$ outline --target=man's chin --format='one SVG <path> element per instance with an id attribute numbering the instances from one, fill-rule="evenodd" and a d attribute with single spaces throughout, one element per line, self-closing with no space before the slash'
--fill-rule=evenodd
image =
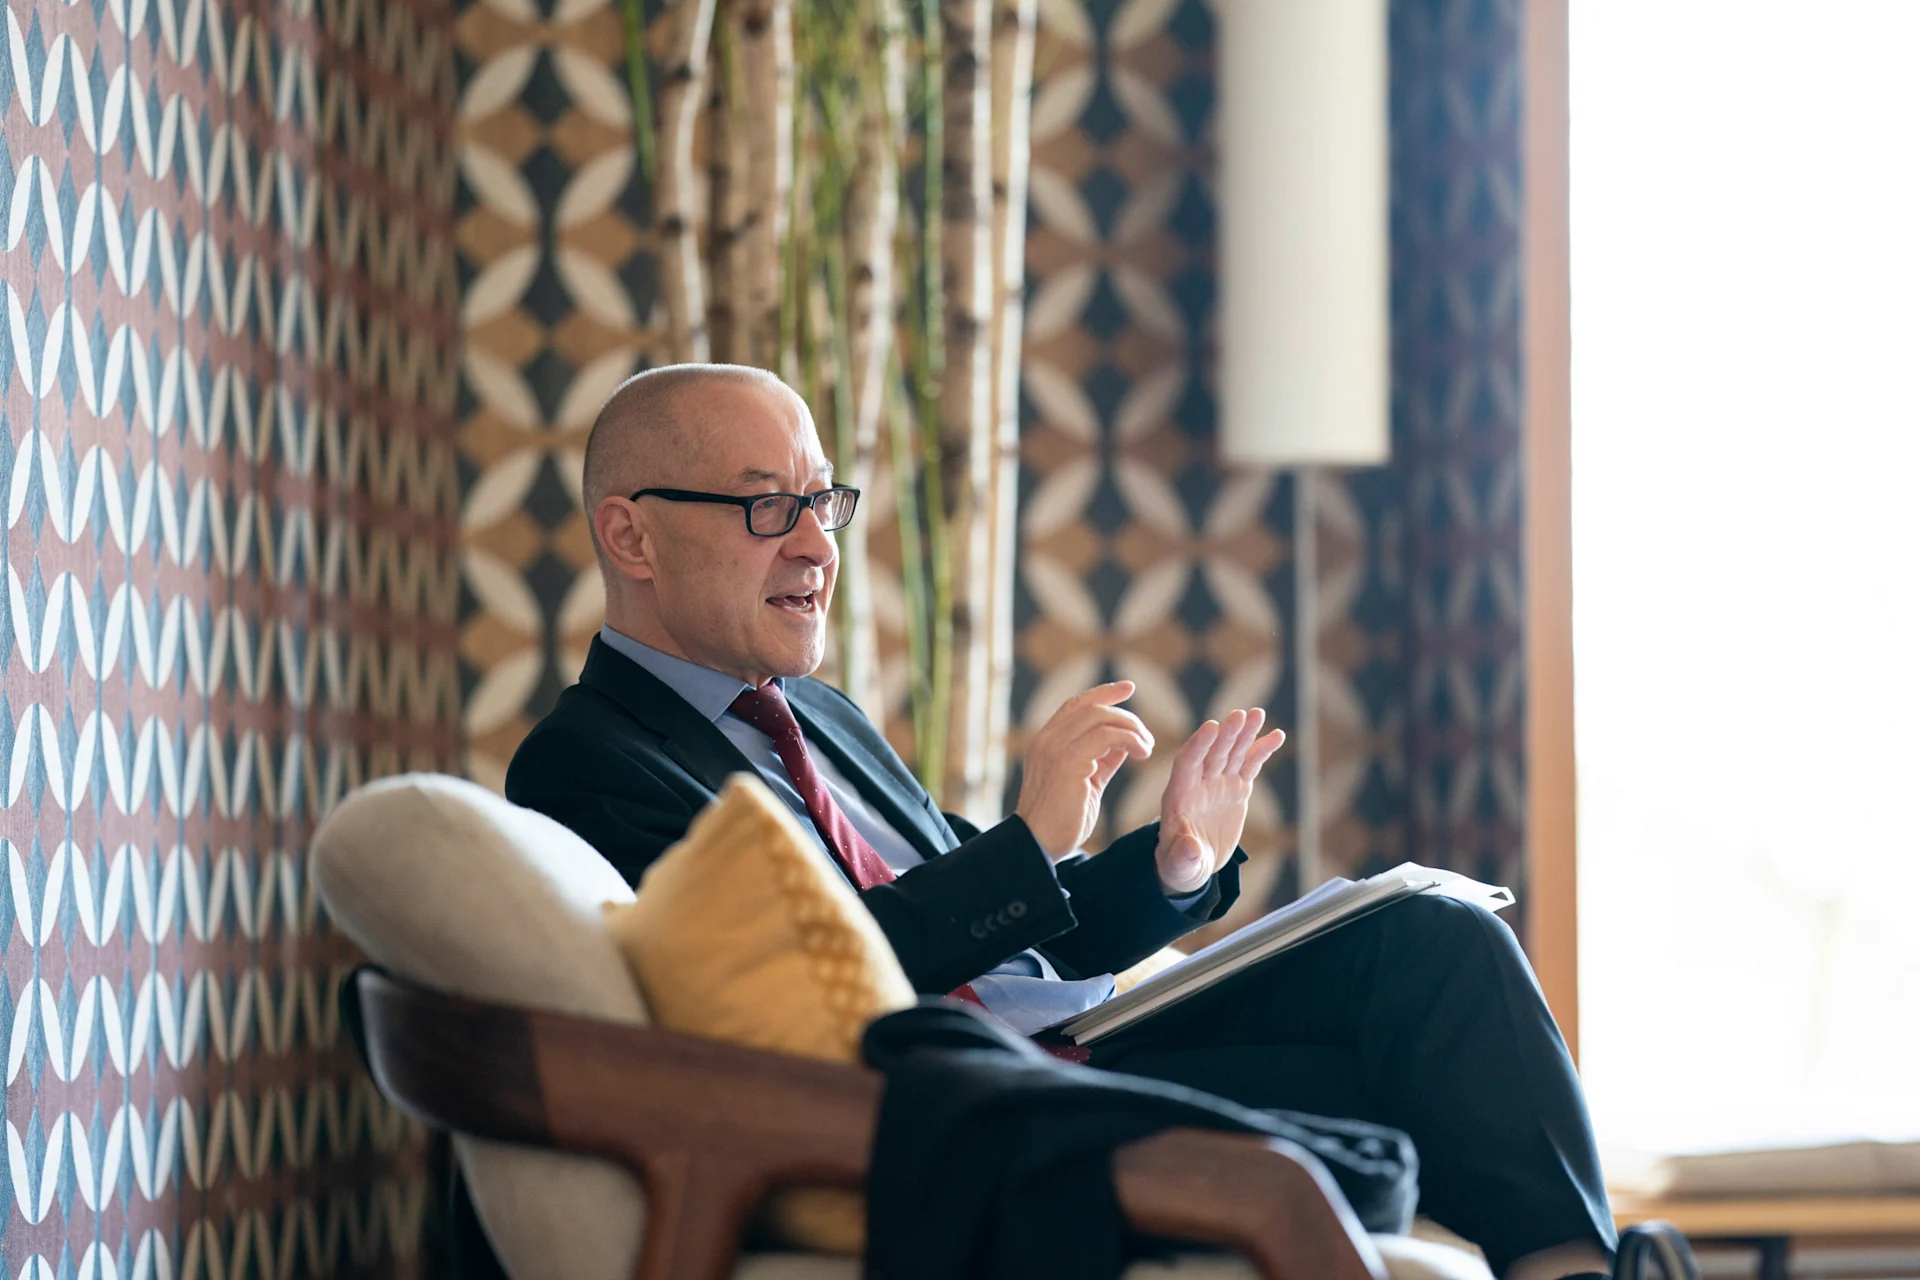
<path id="1" fill-rule="evenodd" d="M 768 653 L 766 668 L 773 674 L 782 678 L 793 679 L 812 675 L 821 665 L 824 660 L 824 635 L 812 643 L 796 647 L 788 645 Z"/>

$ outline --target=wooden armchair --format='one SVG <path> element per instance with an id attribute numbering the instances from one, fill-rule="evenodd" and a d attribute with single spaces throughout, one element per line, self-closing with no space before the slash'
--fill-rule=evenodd
<path id="1" fill-rule="evenodd" d="M 743 1225 L 770 1188 L 787 1183 L 860 1188 L 865 1181 L 883 1080 L 870 1070 L 771 1054 L 678 1034 L 458 998 L 366 968 L 354 976 L 370 1066 L 379 1086 L 395 1103 L 431 1125 L 483 1138 L 605 1157 L 637 1171 L 649 1206 L 636 1280 L 723 1280 L 733 1274 Z M 1379 1280 L 1387 1274 L 1379 1252 L 1318 1163 L 1292 1143 L 1176 1129 L 1123 1148 L 1115 1158 L 1115 1184 L 1129 1223 L 1144 1233 L 1222 1246 L 1245 1255 L 1267 1280 Z"/>

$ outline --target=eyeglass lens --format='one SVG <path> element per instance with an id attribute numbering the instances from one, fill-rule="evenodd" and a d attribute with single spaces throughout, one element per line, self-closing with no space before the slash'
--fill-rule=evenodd
<path id="1" fill-rule="evenodd" d="M 799 500 L 791 495 L 770 495 L 755 503 L 749 512 L 750 528 L 756 535 L 775 536 L 786 533 L 798 522 Z M 833 531 L 844 527 L 852 517 L 857 494 L 850 490 L 837 489 L 820 492 L 814 499 L 813 510 L 823 530 Z"/>

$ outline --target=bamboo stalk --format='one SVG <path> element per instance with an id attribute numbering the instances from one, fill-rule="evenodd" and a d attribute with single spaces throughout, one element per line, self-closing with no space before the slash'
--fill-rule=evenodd
<path id="1" fill-rule="evenodd" d="M 743 76 L 748 158 L 747 211 L 740 230 L 744 240 L 745 300 L 736 317 L 744 333 L 743 360 L 769 368 L 778 368 L 781 347 L 782 253 L 787 241 L 794 168 L 792 141 L 794 68 L 792 0 L 730 0 L 730 13 L 738 12 L 738 46 Z"/>
<path id="2" fill-rule="evenodd" d="M 636 155 L 641 173 L 650 185 L 655 177 L 655 136 L 652 96 L 649 80 L 643 0 L 621 0 L 620 6 L 624 29 L 629 91 L 633 113 Z"/>
<path id="3" fill-rule="evenodd" d="M 858 80 L 864 88 L 856 160 L 846 201 L 846 258 L 852 264 L 847 289 L 847 385 L 851 413 L 851 446 L 844 471 L 846 482 L 867 492 L 875 487 L 881 425 L 893 344 L 895 237 L 899 222 L 898 156 L 905 134 L 904 20 L 897 0 L 866 0 L 861 14 L 873 67 Z M 844 690 L 876 724 L 884 724 L 885 712 L 871 584 L 872 564 L 868 526 L 857 524 L 842 536 L 842 579 L 849 626 Z"/>
<path id="4" fill-rule="evenodd" d="M 775 356 L 767 366 L 777 371 L 790 386 L 814 379 L 816 371 L 806 367 L 817 347 L 814 310 L 811 294 L 817 282 L 811 259 L 820 212 L 815 186 L 819 167 L 814 163 L 816 107 L 809 97 L 791 114 L 792 128 L 788 143 L 789 155 L 800 158 L 789 184 L 785 238 L 779 245 L 782 264 Z"/>
<path id="5" fill-rule="evenodd" d="M 966 816 L 988 821 L 980 745 L 986 726 L 990 527 L 985 505 L 991 485 L 993 453 L 990 343 L 993 301 L 991 95 L 990 55 L 993 0 L 941 0 L 945 74 L 940 101 L 946 139 L 942 159 L 942 271 L 945 299 L 945 352 L 939 430 L 951 562 L 954 707 L 948 727 L 947 765 L 949 798 Z"/>
<path id="6" fill-rule="evenodd" d="M 668 55 L 659 95 L 659 154 L 655 191 L 660 240 L 661 295 L 668 325 L 667 348 L 672 361 L 702 361 L 708 358 L 709 347 L 699 240 L 700 219 L 692 141 L 695 122 L 703 103 L 703 85 L 716 0 L 678 0 L 672 10 Z"/>
<path id="7" fill-rule="evenodd" d="M 976 742 L 983 800 L 989 804 L 1000 803 L 1006 790 L 1014 662 L 1014 586 L 1018 562 L 1019 388 L 1023 327 L 1024 256 L 1030 145 L 1030 124 L 1037 0 L 995 0 L 992 63 L 993 105 L 993 255 L 995 266 L 992 331 L 992 398 L 994 421 L 987 516 L 989 531 L 985 729 Z"/>
<path id="8" fill-rule="evenodd" d="M 816 323 L 826 338 L 825 375 L 831 407 L 836 466 L 844 465 L 855 451 L 846 303 L 847 285 L 843 242 L 832 236 L 823 238 L 818 276 Z M 836 589 L 838 632 L 837 686 L 850 695 L 854 686 L 874 681 L 873 605 L 864 538 L 852 527 L 838 535 L 840 562 Z"/>
<path id="9" fill-rule="evenodd" d="M 708 103 L 709 227 L 708 257 L 710 294 L 708 302 L 711 359 L 735 364 L 742 359 L 740 321 L 744 309 L 746 276 L 741 229 L 748 209 L 747 175 L 749 164 L 742 108 L 738 52 L 739 42 L 737 6 L 729 5 L 715 25 L 712 85 Z"/>
<path id="10" fill-rule="evenodd" d="M 923 190 L 918 232 L 916 329 L 913 355 L 920 444 L 921 513 L 925 534 L 928 581 L 928 685 L 923 715 L 916 718 L 916 764 L 923 783 L 942 804 L 948 799 L 946 756 L 953 689 L 953 566 L 947 538 L 948 523 L 940 424 L 945 357 L 942 258 L 945 131 L 943 91 L 944 41 L 939 0 L 922 0 L 920 80 L 923 147 Z"/>
<path id="11" fill-rule="evenodd" d="M 939 778 L 927 771 L 920 748 L 920 727 L 926 722 L 930 705 L 930 620 L 926 554 L 922 536 L 922 518 L 916 459 L 921 433 L 914 410 L 914 398 L 909 395 L 898 349 L 887 362 L 885 385 L 891 428 L 889 443 L 889 469 L 895 486 L 897 531 L 899 542 L 909 670 L 909 694 L 916 749 L 916 775 L 931 790 L 938 786 Z"/>

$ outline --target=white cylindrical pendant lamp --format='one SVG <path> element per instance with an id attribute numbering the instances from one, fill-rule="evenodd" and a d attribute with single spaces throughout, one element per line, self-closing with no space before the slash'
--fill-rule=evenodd
<path id="1" fill-rule="evenodd" d="M 1219 364 L 1222 454 L 1230 462 L 1275 466 L 1378 464 L 1389 452 L 1388 59 L 1385 0 L 1219 0 Z"/>

